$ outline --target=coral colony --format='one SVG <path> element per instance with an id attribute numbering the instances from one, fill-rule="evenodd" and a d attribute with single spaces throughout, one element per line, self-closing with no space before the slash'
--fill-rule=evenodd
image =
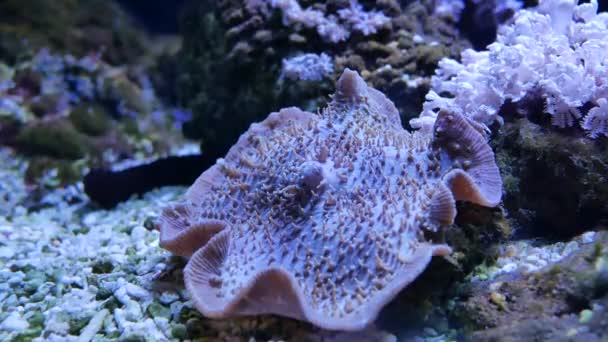
<path id="1" fill-rule="evenodd" d="M 608 341 L 608 59 L 608 6 L 596 0 L 422 0 L 418 1 L 294 0 L 148 1 L 143 9 L 120 7 L 126 1 L 5 1 L 0 4 L 0 341 L 356 341 L 547 340 Z M 180 12 L 180 26 L 165 32 L 166 19 Z M 162 21 L 151 14 L 158 6 Z"/>
<path id="2" fill-rule="evenodd" d="M 594 1 L 576 6 L 573 1 L 559 0 L 543 1 L 538 8 L 518 11 L 512 24 L 502 27 L 495 43 L 490 44 L 486 51 L 467 50 L 462 53 L 462 63 L 449 58 L 440 61 L 438 70 L 432 80 L 432 89 L 427 95 L 422 115 L 410 122 L 413 127 L 431 129 L 438 111 L 443 109 L 462 114 L 484 125 L 489 125 L 500 118 L 502 106 L 508 102 L 523 108 L 529 101 L 541 99 L 545 104 L 545 112 L 549 114 L 553 125 L 562 128 L 578 125 L 593 139 L 601 135 L 608 136 L 608 36 L 608 13 L 597 13 L 598 3 Z M 583 108 L 587 106 L 591 107 L 585 115 Z"/>
<path id="3" fill-rule="evenodd" d="M 282 11 L 284 25 L 290 25 L 299 24 L 305 27 L 311 28 L 315 28 L 324 41 L 335 43 L 349 39 L 351 31 L 356 31 L 361 33 L 365 36 L 376 33 L 378 29 L 390 23 L 390 18 L 379 11 L 365 11 L 357 1 L 351 0 L 349 8 L 345 8 L 338 11 L 338 17 L 332 15 L 326 16 L 322 11 L 310 8 L 303 9 L 296 0 L 270 0 L 265 3 L 259 1 L 254 1 L 248 0 L 257 4 L 252 6 L 259 8 L 269 5 Z"/>
<path id="4" fill-rule="evenodd" d="M 190 257 L 185 273 L 185 282 L 196 307 L 204 314 L 211 317 L 272 313 L 309 321 L 318 326 L 329 329 L 355 330 L 363 328 L 373 321 L 380 309 L 425 269 L 432 256 L 449 254 L 451 250 L 440 238 L 442 229 L 453 222 L 456 213 L 455 200 L 464 200 L 487 206 L 495 206 L 500 202 L 502 183 L 493 155 L 479 126 L 458 113 L 439 112 L 432 132 L 409 133 L 403 129 L 396 108 L 382 93 L 368 86 L 356 72 L 347 69 L 339 79 L 333 101 L 317 115 L 292 107 L 270 114 L 266 120 L 252 125 L 225 157 L 201 175 L 188 191 L 184 200 L 165 209 L 159 221 L 161 246 L 179 255 Z"/>
<path id="5" fill-rule="evenodd" d="M 282 64 L 282 77 L 292 80 L 313 81 L 319 81 L 326 77 L 330 76 L 334 71 L 332 59 L 326 53 L 316 54 L 308 53 L 299 56 L 283 59 Z"/>

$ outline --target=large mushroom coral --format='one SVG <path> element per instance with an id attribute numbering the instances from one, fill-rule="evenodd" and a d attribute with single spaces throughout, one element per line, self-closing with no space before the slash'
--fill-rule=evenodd
<path id="1" fill-rule="evenodd" d="M 402 128 L 395 106 L 380 92 L 367 86 L 356 72 L 346 70 L 337 83 L 337 90 L 331 103 L 317 115 L 291 107 L 274 113 L 261 123 L 252 124 L 223 159 L 202 174 L 187 192 L 184 200 L 165 209 L 159 221 L 161 245 L 176 254 L 191 257 L 185 269 L 185 282 L 196 307 L 206 316 L 220 318 L 238 315 L 277 314 L 307 321 L 326 329 L 355 330 L 363 328 L 373 321 L 381 308 L 425 269 L 432 256 L 450 254 L 449 246 L 433 239 L 442 228 L 452 223 L 456 213 L 455 200 L 466 200 L 487 206 L 497 205 L 500 200 L 502 185 L 492 152 L 478 128 L 459 115 L 443 112 L 439 114 L 433 133 L 409 133 Z"/>

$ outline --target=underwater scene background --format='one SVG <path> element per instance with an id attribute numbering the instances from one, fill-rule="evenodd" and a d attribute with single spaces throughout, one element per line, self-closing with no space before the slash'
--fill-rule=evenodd
<path id="1" fill-rule="evenodd" d="M 546 0 L 218 0 L 147 1 L 107 0 L 0 0 L 0 341 L 608 341 L 608 1 Z"/>

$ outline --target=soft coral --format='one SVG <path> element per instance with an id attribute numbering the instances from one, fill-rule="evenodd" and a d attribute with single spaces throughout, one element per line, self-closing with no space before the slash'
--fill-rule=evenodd
<path id="1" fill-rule="evenodd" d="M 512 24 L 502 27 L 495 43 L 489 45 L 487 51 L 465 50 L 462 55 L 462 62 L 448 59 L 442 60 L 431 83 L 432 87 L 420 117 L 411 121 L 412 127 L 427 129 L 432 126 L 438 111 L 443 109 L 462 113 L 486 126 L 500 119 L 501 109 L 505 103 L 523 104 L 523 99 L 540 98 L 545 104 L 546 113 L 550 114 L 553 125 L 563 128 L 579 124 L 593 138 L 606 133 L 608 109 L 605 104 L 608 93 L 608 13 L 597 13 L 597 1 L 576 6 L 575 0 L 545 0 L 534 10 L 522 10 L 517 13 Z M 582 111 L 589 104 L 598 104 L 583 117 Z"/>

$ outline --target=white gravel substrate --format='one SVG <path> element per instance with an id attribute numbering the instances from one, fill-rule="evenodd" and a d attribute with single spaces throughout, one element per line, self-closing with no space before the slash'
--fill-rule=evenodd
<path id="1" fill-rule="evenodd" d="M 162 207 L 182 194 L 185 188 L 169 187 L 146 194 L 142 199 L 132 199 L 111 210 L 98 210 L 88 203 L 79 185 L 53 191 L 42 199 L 43 208 L 29 212 L 22 204 L 28 193 L 22 178 L 25 162 L 19 161 L 9 150 L 1 149 L 0 154 L 0 272 L 0 341 L 27 341 L 152 340 L 156 341 L 184 339 L 192 334 L 212 340 L 222 333 L 218 330 L 200 331 L 210 324 L 197 324 L 202 318 L 192 307 L 181 285 L 179 260 L 158 247 L 158 231 L 143 227 L 146 220 L 157 216 Z"/>
<path id="2" fill-rule="evenodd" d="M 100 210 L 89 203 L 79 184 L 63 189 L 53 190 L 36 203 L 36 210 L 29 210 L 24 206 L 27 202 L 28 190 L 22 179 L 26 164 L 7 149 L 0 148 L 0 276 L 0 341 L 174 341 L 183 340 L 206 341 L 275 341 L 288 340 L 309 341 L 336 341 L 349 340 L 349 336 L 322 332 L 307 324 L 271 316 L 214 321 L 203 318 L 193 307 L 184 288 L 181 273 L 183 261 L 158 246 L 158 232 L 149 224 L 159 213 L 162 207 L 181 196 L 185 187 L 168 187 L 153 191 L 140 198 L 134 198 L 111 210 Z M 366 341 L 395 341 L 395 336 L 382 332 L 371 330 L 356 335 Z"/>
<path id="3" fill-rule="evenodd" d="M 44 199 L 49 206 L 31 213 L 19 204 L 19 199 L 26 196 L 25 186 L 20 180 L 23 166 L 10 160 L 14 157 L 3 150 L 0 175 L 3 186 L 1 197 L 13 196 L 3 202 L 3 214 L 0 221 L 0 340 L 27 340 L 84 341 L 110 338 L 123 339 L 142 337 L 154 340 L 167 340 L 172 338 L 171 313 L 178 314 L 188 300 L 176 292 L 173 298 L 176 305 L 166 307 L 166 314 L 157 316 L 154 304 L 161 294 L 150 291 L 155 275 L 163 271 L 170 256 L 158 247 L 158 232 L 143 227 L 145 219 L 156 215 L 164 204 L 174 199 L 182 192 L 183 188 L 167 188 L 153 192 L 141 199 L 133 199 L 111 211 L 95 210 L 84 201 L 68 205 L 63 199 L 70 193 L 82 196 L 79 186 L 54 191 Z"/>

